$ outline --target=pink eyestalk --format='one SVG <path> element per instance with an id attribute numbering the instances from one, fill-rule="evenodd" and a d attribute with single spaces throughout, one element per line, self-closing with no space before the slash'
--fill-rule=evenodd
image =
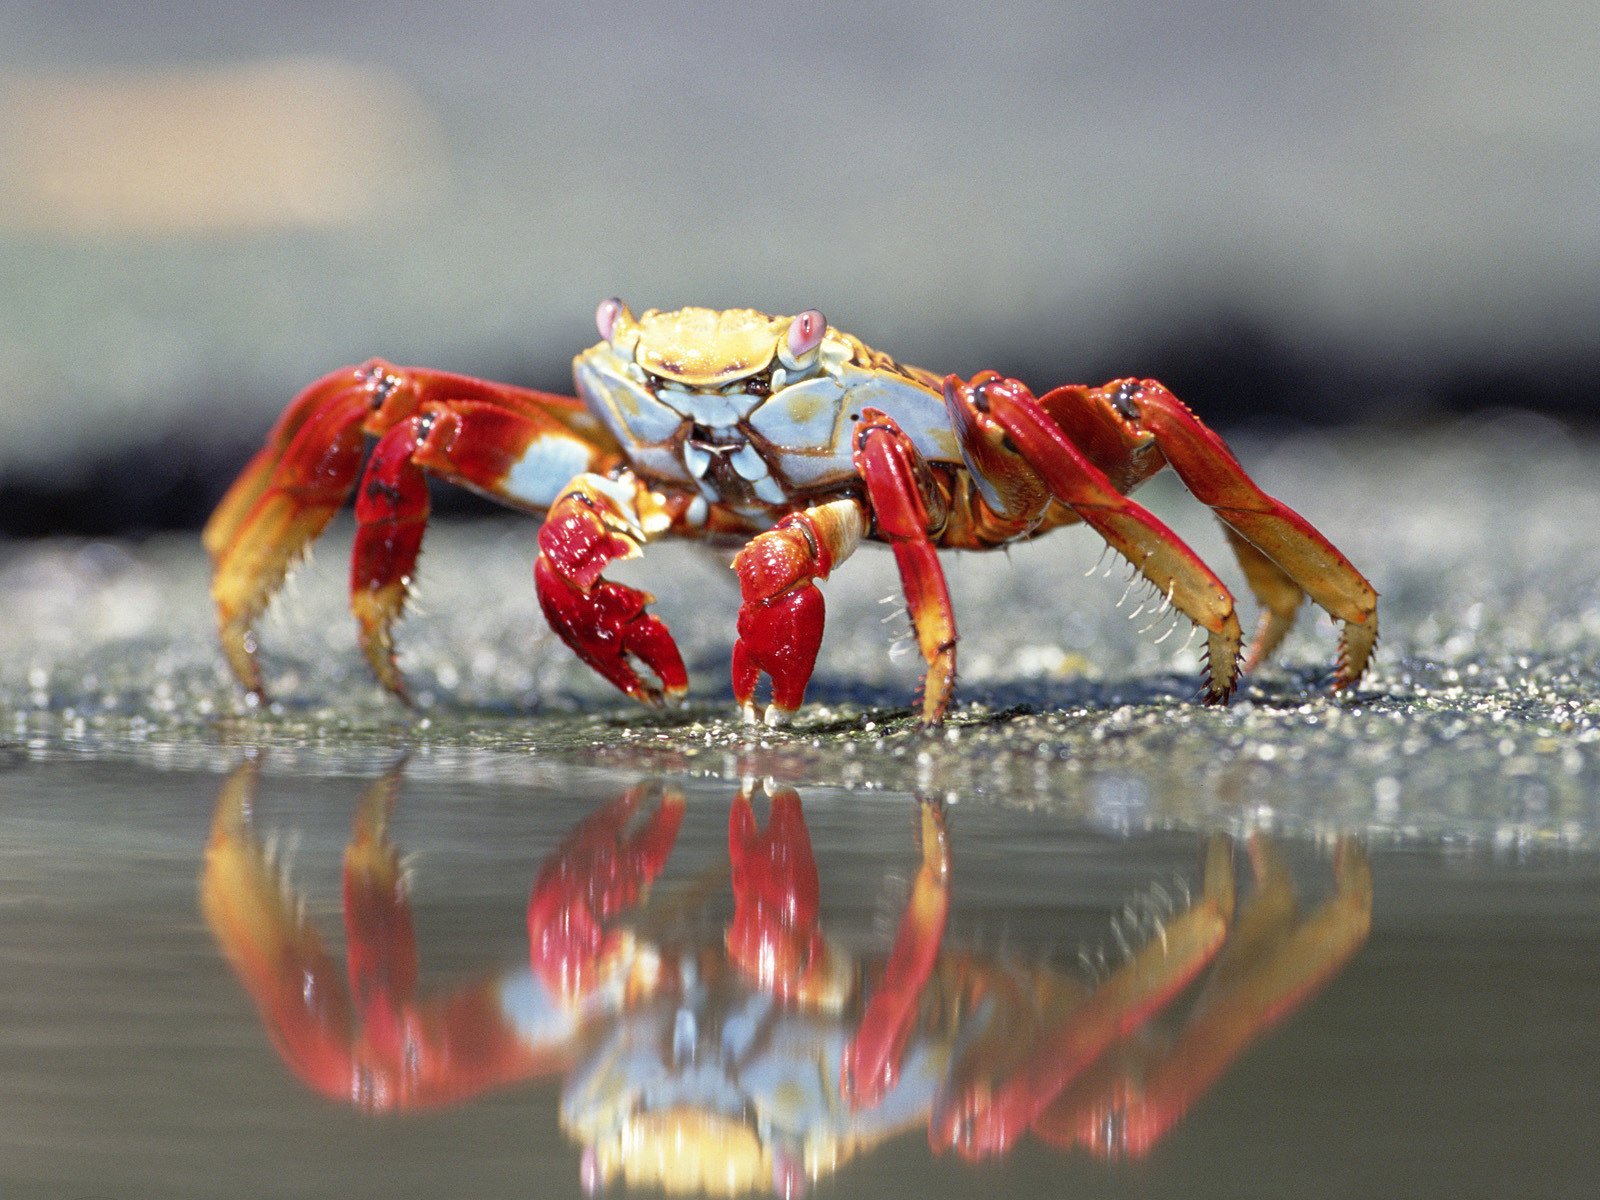
<path id="1" fill-rule="evenodd" d="M 598 331 L 601 337 L 608 342 L 611 341 L 619 317 L 627 311 L 626 304 L 618 297 L 613 296 L 602 301 L 597 308 L 595 318 Z"/>
<path id="2" fill-rule="evenodd" d="M 797 360 L 805 358 L 817 349 L 827 332 L 827 320 L 820 311 L 813 309 L 801 313 L 792 320 L 786 335 L 786 345 L 791 357 Z"/>

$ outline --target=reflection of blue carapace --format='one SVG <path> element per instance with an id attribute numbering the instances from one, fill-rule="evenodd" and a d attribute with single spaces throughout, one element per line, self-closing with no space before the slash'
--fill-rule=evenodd
<path id="1" fill-rule="evenodd" d="M 827 937 L 818 923 L 818 874 L 798 794 L 771 787 L 768 823 L 760 828 L 748 789 L 734 796 L 728 831 L 734 911 L 719 940 L 662 930 L 662 914 L 684 899 L 640 903 L 672 852 L 686 801 L 675 789 L 642 784 L 604 805 L 577 826 L 539 871 L 528 906 L 529 961 L 441 995 L 423 994 L 399 853 L 385 832 L 398 792 L 398 768 L 372 787 L 359 808 L 343 871 L 348 970 L 341 973 L 248 825 L 258 769 L 247 763 L 230 776 L 219 801 L 200 886 L 203 914 L 287 1065 L 316 1092 L 373 1111 L 461 1102 L 494 1087 L 556 1074 L 562 1078 L 561 1125 L 584 1146 L 583 1176 L 591 1188 L 615 1177 L 719 1194 L 768 1187 L 790 1194 L 900 1131 L 923 1126 L 933 1146 L 976 1158 L 1002 1153 L 1030 1130 L 1049 1144 L 1112 1156 L 1145 1154 L 1253 1039 L 1330 980 L 1364 941 L 1371 919 L 1371 877 L 1364 851 L 1345 840 L 1335 853 L 1335 894 L 1301 920 L 1286 870 L 1265 838 L 1249 842 L 1254 887 L 1236 915 L 1231 843 L 1210 839 L 1198 897 L 1153 921 L 1150 939 L 1093 980 L 945 945 L 951 877 L 951 846 L 940 807 L 920 805 L 920 862 L 888 956 L 864 962 Z M 1197 987 L 1184 1021 L 1157 1033 L 1164 1010 Z"/>

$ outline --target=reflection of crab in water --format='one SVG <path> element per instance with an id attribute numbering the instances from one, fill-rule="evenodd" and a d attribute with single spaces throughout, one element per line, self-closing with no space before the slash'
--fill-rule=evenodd
<path id="1" fill-rule="evenodd" d="M 921 860 L 888 958 L 858 961 L 818 928 L 818 874 L 797 794 L 779 787 L 762 830 L 747 791 L 734 798 L 728 832 L 735 909 L 719 944 L 643 932 L 660 924 L 660 906 L 638 907 L 673 848 L 685 803 L 681 793 L 642 785 L 582 821 L 540 871 L 529 902 L 530 965 L 431 998 L 418 993 L 418 962 L 398 853 L 384 831 L 398 789 L 396 772 L 372 788 L 359 810 L 344 866 L 348 985 L 248 826 L 256 768 L 245 765 L 224 786 L 206 855 L 200 898 L 206 919 L 287 1064 L 314 1091 L 371 1111 L 448 1104 L 514 1081 L 562 1074 L 561 1124 L 584 1145 L 583 1177 L 590 1190 L 615 1177 L 720 1195 L 769 1187 L 788 1195 L 898 1132 L 922 1125 L 934 1148 L 977 1158 L 1002 1153 L 1029 1130 L 1049 1144 L 1112 1156 L 1145 1154 L 1253 1039 L 1333 977 L 1367 936 L 1372 882 L 1364 852 L 1342 841 L 1335 856 L 1336 893 L 1311 915 L 1300 918 L 1288 874 L 1265 839 L 1249 843 L 1256 885 L 1235 919 L 1230 845 L 1220 837 L 1209 842 L 1200 897 L 1161 923 L 1158 935 L 1092 984 L 1055 970 L 943 947 L 952 863 L 941 809 L 920 806 Z M 1158 1037 L 1154 1020 L 1205 975 L 1182 1024 Z"/>
<path id="2" fill-rule="evenodd" d="M 1023 383 L 986 371 L 965 382 L 901 364 L 833 327 L 815 310 L 782 319 L 745 309 L 633 313 L 612 298 L 596 314 L 602 340 L 574 360 L 577 399 L 377 360 L 331 373 L 301 392 L 219 505 L 205 531 L 223 645 L 236 676 L 258 697 L 263 690 L 253 627 L 295 560 L 357 489 L 350 589 L 361 642 L 380 682 L 404 699 L 391 633 L 408 595 L 429 511 L 427 473 L 545 518 L 535 570 L 537 594 L 554 632 L 605 679 L 640 701 L 678 700 L 688 688 L 684 662 L 665 624 L 645 610 L 651 596 L 602 577 L 607 563 L 639 555 L 645 542 L 665 534 L 745 544 L 734 561 L 742 594 L 732 668 L 735 698 L 752 721 L 759 677 L 771 677 L 767 722 L 782 722 L 800 706 L 822 641 L 824 604 L 817 586 L 867 538 L 892 546 L 926 673 L 921 719 L 931 725 L 943 720 L 955 679 L 956 627 L 936 549 L 991 549 L 1080 521 L 1091 527 L 1205 636 L 1208 698 L 1225 701 L 1237 684 L 1242 636 L 1231 593 L 1175 533 L 1126 495 L 1168 464 L 1218 518 L 1264 614 L 1250 659 L 1268 656 L 1287 632 L 1306 593 L 1343 624 L 1335 687 L 1360 679 L 1377 639 L 1376 592 L 1311 524 L 1256 486 L 1220 439 L 1156 380 L 1121 379 L 1100 387 L 1062 386 L 1036 398 Z M 363 473 L 364 436 L 379 439 Z"/>

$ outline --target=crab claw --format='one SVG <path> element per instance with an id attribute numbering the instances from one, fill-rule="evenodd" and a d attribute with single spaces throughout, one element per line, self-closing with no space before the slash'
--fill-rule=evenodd
<path id="1" fill-rule="evenodd" d="M 599 476 L 579 476 L 555 502 L 539 534 L 540 555 L 535 565 L 536 592 L 550 627 L 584 662 L 629 696 L 648 704 L 677 701 L 687 692 L 687 674 L 681 655 L 665 623 L 645 610 L 653 595 L 600 577 L 609 562 L 638 556 L 647 534 L 632 499 L 627 497 L 619 483 Z M 646 682 L 634 668 L 635 660 L 655 674 L 660 685 Z"/>
<path id="2" fill-rule="evenodd" d="M 681 792 L 646 783 L 629 790 L 578 825 L 541 870 L 530 896 L 527 914 L 531 967 L 553 993 L 573 1003 L 587 995 L 602 976 L 605 960 L 625 944 L 625 936 L 605 928 L 605 922 L 640 901 L 669 858 L 684 814 L 685 800 Z M 660 805 L 631 837 L 628 831 L 639 808 L 659 793 Z"/>
<path id="3" fill-rule="evenodd" d="M 792 787 L 771 789 L 769 818 L 765 831 L 758 829 L 748 790 L 739 792 L 732 805 L 729 822 L 729 848 L 735 911 L 724 939 L 730 959 L 752 981 L 781 999 L 815 1003 L 830 999 L 836 972 L 818 925 L 819 877 L 799 796 Z"/>
<path id="4" fill-rule="evenodd" d="M 321 378 L 297 396 L 270 433 L 267 441 L 230 488 L 203 530 L 202 540 L 214 563 L 213 591 L 223 648 L 233 673 L 254 696 L 264 697 L 253 627 L 289 571 L 349 496 L 361 465 L 364 422 L 368 414 L 393 403 L 392 394 L 408 392 L 404 379 L 385 363 L 375 360 L 358 367 L 347 367 Z"/>

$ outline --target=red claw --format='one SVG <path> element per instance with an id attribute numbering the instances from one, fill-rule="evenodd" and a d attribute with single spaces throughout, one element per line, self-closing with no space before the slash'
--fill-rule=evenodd
<path id="1" fill-rule="evenodd" d="M 827 948 L 818 926 L 819 878 L 799 796 L 792 788 L 782 787 L 772 793 L 770 814 L 765 832 L 758 829 L 748 793 L 740 792 L 730 811 L 729 846 L 735 909 L 724 940 L 730 959 L 750 979 L 783 1000 L 816 1001 L 829 981 Z"/>
<path id="2" fill-rule="evenodd" d="M 687 690 L 687 673 L 682 657 L 665 624 L 645 609 L 654 599 L 649 593 L 600 578 L 607 563 L 639 554 L 639 536 L 613 527 L 626 522 L 614 498 L 602 490 L 575 485 L 558 499 L 539 534 L 541 553 L 535 565 L 536 590 L 549 626 L 580 658 L 620 690 L 645 703 L 679 699 Z M 633 666 L 634 660 L 646 666 L 659 680 L 659 686 L 643 680 Z"/>
<path id="3" fill-rule="evenodd" d="M 590 992 L 602 974 L 606 957 L 621 944 L 618 934 L 605 928 L 606 922 L 640 900 L 669 858 L 684 814 L 684 795 L 672 789 L 660 791 L 660 804 L 631 838 L 628 831 L 638 808 L 659 790 L 653 785 L 638 785 L 582 822 L 541 870 L 530 896 L 527 915 L 532 969 L 553 993 L 574 1002 Z"/>

